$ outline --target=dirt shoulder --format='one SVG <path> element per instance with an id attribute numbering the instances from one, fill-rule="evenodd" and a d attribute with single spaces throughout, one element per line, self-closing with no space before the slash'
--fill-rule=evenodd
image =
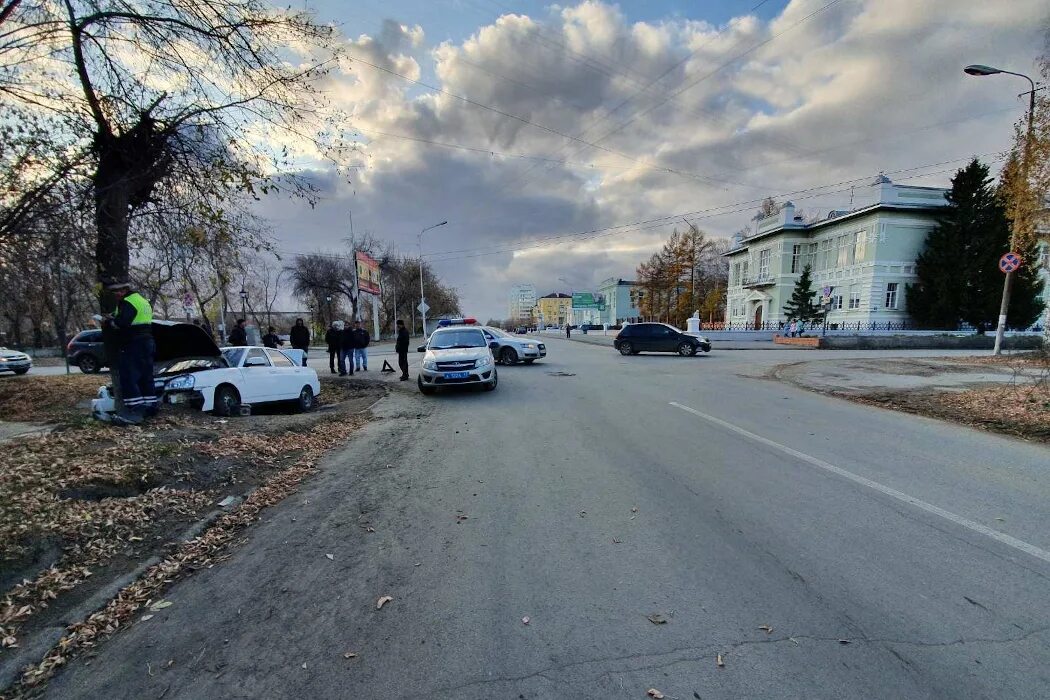
<path id="1" fill-rule="evenodd" d="M 86 613 L 113 604 L 112 595 L 132 581 L 147 581 L 141 600 L 134 596 L 119 602 L 93 633 L 120 623 L 121 615 L 147 604 L 151 595 L 192 568 L 213 565 L 235 532 L 253 522 L 259 510 L 288 496 L 326 452 L 342 443 L 369 419 L 368 408 L 390 391 L 383 383 L 359 379 L 323 377 L 318 409 L 305 415 L 279 409 L 242 418 L 220 419 L 185 408 L 165 407 L 161 416 L 142 427 L 120 428 L 90 420 L 83 405 L 98 391 L 100 377 L 77 376 L 27 378 L 13 392 L 5 382 L 0 392 L 0 417 L 49 424 L 50 434 L 16 438 L 3 443 L 4 457 L 0 472 L 0 689 L 14 681 L 26 665 L 46 659 L 33 678 L 43 679 L 64 660 L 51 649 L 72 625 L 85 624 Z"/>
<path id="2" fill-rule="evenodd" d="M 965 357 L 906 359 L 901 358 L 810 361 L 777 366 L 769 377 L 809 390 L 836 396 L 863 403 L 955 422 L 1035 441 L 1050 443 L 1050 364 L 1045 353 L 1020 353 L 1001 357 Z"/>

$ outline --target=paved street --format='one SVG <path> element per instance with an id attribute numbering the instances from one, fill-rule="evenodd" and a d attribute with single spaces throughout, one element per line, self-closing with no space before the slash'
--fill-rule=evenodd
<path id="1" fill-rule="evenodd" d="M 57 698 L 511 698 L 644 698 L 651 687 L 671 698 L 1050 698 L 1050 451 L 1039 445 L 834 399 L 760 377 L 775 363 L 819 357 L 810 351 L 715 352 L 690 359 L 661 354 L 623 358 L 609 348 L 548 338 L 550 358 L 534 365 L 500 368 L 498 391 L 421 396 L 403 382 L 376 409 L 381 416 L 298 493 L 267 513 L 229 560 L 174 586 L 167 596 L 174 604 L 105 643 L 93 659 L 76 661 L 53 681 L 47 695 Z M 835 353 L 835 357 L 885 357 L 885 353 Z M 376 600 L 386 594 L 394 599 L 377 611 Z"/>

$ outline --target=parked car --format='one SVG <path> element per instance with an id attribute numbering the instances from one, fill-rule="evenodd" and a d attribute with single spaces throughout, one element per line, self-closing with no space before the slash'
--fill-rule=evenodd
<path id="1" fill-rule="evenodd" d="M 67 354 L 70 364 L 78 366 L 83 373 L 97 373 L 106 367 L 104 345 L 103 347 L 102 331 L 98 329 L 89 329 L 77 333 L 69 342 L 67 346 Z"/>
<path id="2" fill-rule="evenodd" d="M 192 324 L 163 321 L 153 321 L 152 328 L 156 349 L 154 372 L 155 393 L 168 403 L 186 403 L 201 410 L 227 416 L 239 414 L 241 405 L 284 403 L 294 404 L 301 412 L 312 409 L 321 390 L 316 370 L 301 366 L 300 355 L 292 355 L 285 351 L 257 346 L 230 347 L 220 350 L 211 337 L 201 328 Z M 102 387 L 92 406 L 96 414 L 111 413 L 115 408 L 107 387 Z"/>
<path id="3" fill-rule="evenodd" d="M 535 360 L 544 358 L 546 354 L 546 346 L 543 342 L 529 338 L 518 338 L 503 331 L 489 326 L 481 326 L 482 330 L 488 342 L 495 342 L 499 345 L 491 351 L 499 364 L 512 365 L 520 361 L 531 365 Z"/>
<path id="4" fill-rule="evenodd" d="M 425 395 L 433 394 L 438 388 L 459 385 L 482 385 L 487 392 L 497 388 L 498 376 L 492 351 L 498 347 L 498 342 L 487 340 L 480 327 L 468 325 L 453 325 L 438 328 L 431 334 L 426 345 L 418 347 L 419 352 L 424 353 L 417 379 L 418 388 Z"/>
<path id="5" fill-rule="evenodd" d="M 24 375 L 32 368 L 32 361 L 28 354 L 16 350 L 0 347 L 0 372 L 12 372 L 18 375 Z"/>
<path id="6" fill-rule="evenodd" d="M 698 351 L 709 352 L 711 348 L 709 340 L 705 337 L 687 334 L 672 326 L 662 323 L 638 323 L 625 326 L 614 339 L 614 346 L 623 356 L 635 355 L 641 352 L 676 352 L 683 356 L 692 356 Z"/>
<path id="7" fill-rule="evenodd" d="M 527 333 L 527 331 L 526 327 L 522 326 L 518 326 L 516 329 L 516 334 L 518 334 L 523 335 Z"/>

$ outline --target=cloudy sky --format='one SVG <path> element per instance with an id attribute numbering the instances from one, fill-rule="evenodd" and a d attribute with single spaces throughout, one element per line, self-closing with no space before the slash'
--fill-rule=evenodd
<path id="1" fill-rule="evenodd" d="M 635 268 L 685 219 L 715 236 L 727 236 L 748 222 L 760 199 L 770 194 L 814 213 L 864 202 L 868 183 L 881 171 L 901 182 L 946 185 L 952 171 L 974 154 L 993 162 L 1009 142 L 1012 123 L 1023 115 L 1022 80 L 1005 76 L 974 78 L 961 72 L 968 63 L 985 63 L 1032 74 L 1050 16 L 1045 0 L 641 0 L 547 4 L 530 0 L 360 0 L 306 0 L 305 6 L 339 27 L 348 42 L 349 63 L 325 83 L 332 100 L 346 112 L 359 147 L 352 183 L 320 171 L 323 199 L 314 209 L 286 200 L 267 200 L 262 207 L 284 254 L 341 250 L 352 217 L 355 232 L 369 232 L 414 255 L 420 229 L 447 220 L 424 237 L 424 252 L 442 278 L 459 290 L 465 314 L 505 317 L 507 290 L 514 283 L 533 282 L 541 292 L 593 289 L 606 276 L 633 277 Z"/>

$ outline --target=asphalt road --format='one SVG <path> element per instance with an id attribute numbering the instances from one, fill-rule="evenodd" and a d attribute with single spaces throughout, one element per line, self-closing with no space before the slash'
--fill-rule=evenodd
<path id="1" fill-rule="evenodd" d="M 382 415 L 296 495 L 268 512 L 231 559 L 171 588 L 172 606 L 110 640 L 93 659 L 76 661 L 53 681 L 48 695 L 58 698 L 575 698 L 644 698 L 651 687 L 671 698 L 1050 698 L 1050 449 L 922 418 L 857 405 L 752 376 L 791 353 L 719 353 L 693 358 L 658 356 L 619 357 L 611 349 L 550 339 L 547 362 L 501 369 L 499 390 L 421 397 L 404 384 L 375 409 Z M 394 597 L 378 611 L 378 597 Z"/>

